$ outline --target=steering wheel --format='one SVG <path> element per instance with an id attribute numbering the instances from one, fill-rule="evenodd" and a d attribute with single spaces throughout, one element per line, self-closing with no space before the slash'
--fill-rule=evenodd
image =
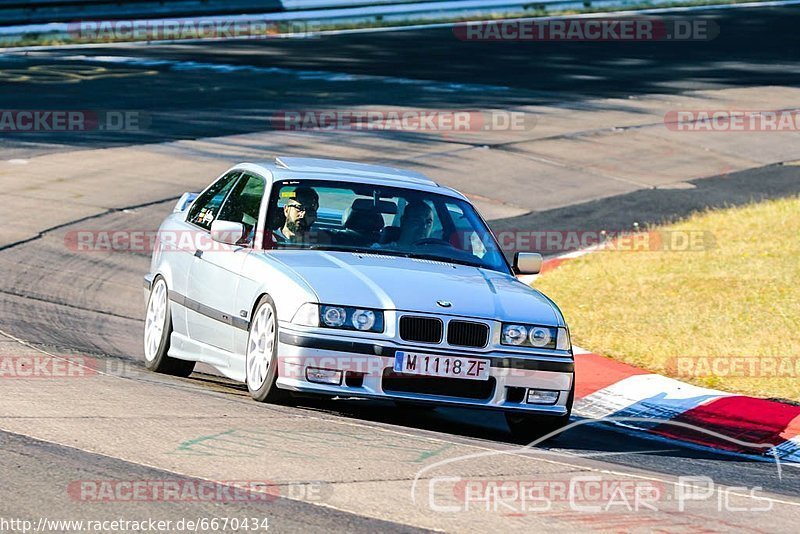
<path id="1" fill-rule="evenodd" d="M 424 238 L 417 241 L 413 243 L 413 246 L 442 245 L 452 247 L 452 244 L 445 240 L 437 238 L 428 238 Z"/>

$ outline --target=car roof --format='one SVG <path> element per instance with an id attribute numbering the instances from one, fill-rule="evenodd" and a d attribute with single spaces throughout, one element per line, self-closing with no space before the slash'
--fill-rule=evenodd
<path id="1" fill-rule="evenodd" d="M 245 163 L 239 164 L 235 168 L 254 171 L 267 177 L 271 176 L 273 181 L 289 179 L 342 180 L 364 183 L 419 189 L 457 197 L 466 200 L 464 196 L 452 188 L 440 185 L 423 174 L 419 172 L 378 165 L 366 164 L 340 160 L 317 158 L 291 157 L 277 157 L 274 161 Z"/>
<path id="2" fill-rule="evenodd" d="M 367 176 L 416 184 L 437 185 L 433 180 L 418 172 L 377 165 L 352 162 L 347 161 L 316 158 L 284 157 L 277 157 L 275 161 L 276 166 L 292 171 L 301 172 L 320 172 L 338 174 L 345 174 L 351 176 Z"/>

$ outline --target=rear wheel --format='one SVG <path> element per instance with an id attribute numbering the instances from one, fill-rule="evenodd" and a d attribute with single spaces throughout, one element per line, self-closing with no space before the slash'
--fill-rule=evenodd
<path id="1" fill-rule="evenodd" d="M 146 311 L 144 335 L 144 351 L 146 368 L 154 372 L 184 377 L 188 377 L 194 370 L 195 362 L 177 359 L 168 356 L 171 335 L 173 330 L 168 295 L 168 290 L 165 280 L 159 276 L 154 280 L 149 297 Z"/>
<path id="2" fill-rule="evenodd" d="M 276 383 L 278 376 L 278 325 L 276 309 L 273 300 L 266 294 L 258 302 L 250 324 L 246 352 L 246 381 L 249 393 L 256 400 L 260 402 L 277 403 L 285 403 L 290 397 L 289 393 L 278 388 Z"/>

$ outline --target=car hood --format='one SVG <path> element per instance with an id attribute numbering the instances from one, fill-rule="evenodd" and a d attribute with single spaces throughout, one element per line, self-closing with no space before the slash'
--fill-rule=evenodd
<path id="1" fill-rule="evenodd" d="M 317 295 L 320 303 L 371 308 L 423 312 L 554 326 L 563 325 L 563 318 L 555 305 L 544 295 L 509 275 L 490 270 L 441 262 L 383 255 L 303 250 L 271 251 L 269 254 L 304 279 Z M 437 305 L 437 301 L 448 301 L 452 306 L 447 308 Z"/>

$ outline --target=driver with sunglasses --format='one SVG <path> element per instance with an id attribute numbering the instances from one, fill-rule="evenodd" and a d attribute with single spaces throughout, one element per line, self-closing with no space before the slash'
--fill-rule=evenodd
<path id="1" fill-rule="evenodd" d="M 283 207 L 285 222 L 282 227 L 274 231 L 277 241 L 285 243 L 317 243 L 321 241 L 328 242 L 327 235 L 310 229 L 316 220 L 319 203 L 319 197 L 315 190 L 309 187 L 298 187 L 291 195 L 288 201 Z"/>

